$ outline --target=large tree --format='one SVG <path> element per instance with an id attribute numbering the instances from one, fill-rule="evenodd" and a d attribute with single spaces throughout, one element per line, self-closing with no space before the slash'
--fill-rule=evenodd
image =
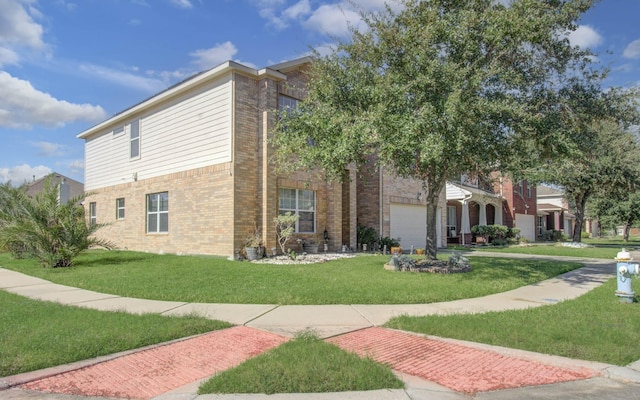
<path id="1" fill-rule="evenodd" d="M 628 130 L 631 124 L 640 122 L 638 95 L 637 91 L 612 88 L 605 90 L 601 88 L 601 77 L 587 74 L 586 79 L 571 78 L 566 86 L 554 95 L 554 111 L 549 113 L 553 121 L 546 126 L 551 132 L 547 137 L 554 137 L 554 145 L 545 146 L 542 151 L 534 152 L 537 165 L 525 172 L 525 176 L 532 180 L 549 183 L 562 187 L 566 199 L 575 213 L 576 221 L 571 239 L 576 242 L 581 241 L 581 234 L 585 217 L 586 204 L 592 196 L 596 195 L 602 200 L 614 201 L 618 199 L 625 201 L 626 193 L 634 190 L 640 183 L 640 178 L 637 160 L 640 156 L 640 149 L 637 136 Z"/>
<path id="2" fill-rule="evenodd" d="M 516 158 L 514 149 L 523 148 L 521 137 L 546 133 L 536 129 L 544 112 L 541 100 L 568 71 L 582 71 L 580 64 L 589 62 L 588 53 L 570 45 L 565 35 L 576 28 L 575 22 L 592 4 L 593 0 L 514 0 L 508 7 L 494 0 L 400 0 L 396 11 L 388 7 L 382 13 L 362 13 L 367 30 L 353 30 L 350 40 L 338 44 L 331 54 L 324 56 L 316 55 L 311 72 L 307 98 L 297 110 L 281 116 L 273 137 L 280 168 L 322 168 L 329 179 L 345 179 L 344 171 L 350 165 L 360 165 L 373 155 L 379 166 L 399 176 L 417 179 L 423 183 L 427 202 L 426 257 L 437 258 L 436 210 L 439 196 L 448 178 L 465 173 L 480 173 L 499 168 Z"/>

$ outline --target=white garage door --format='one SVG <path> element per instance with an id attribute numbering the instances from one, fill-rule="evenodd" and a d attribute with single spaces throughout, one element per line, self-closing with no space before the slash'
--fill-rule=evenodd
<path id="1" fill-rule="evenodd" d="M 535 219 L 533 215 L 517 214 L 515 216 L 515 227 L 520 229 L 520 236 L 527 239 L 532 242 L 534 242 L 536 238 L 535 233 L 536 232 L 535 227 Z"/>
<path id="2" fill-rule="evenodd" d="M 426 242 L 426 206 L 411 205 L 403 204 L 390 204 L 390 225 L 391 237 L 396 238 L 401 237 L 400 243 L 404 250 L 410 250 L 413 244 L 414 249 L 421 248 L 425 248 Z M 438 229 L 438 243 L 440 243 L 440 233 Z"/>

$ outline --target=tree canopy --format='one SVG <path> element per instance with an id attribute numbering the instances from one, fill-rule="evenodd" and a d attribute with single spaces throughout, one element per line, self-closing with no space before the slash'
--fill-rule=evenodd
<path id="1" fill-rule="evenodd" d="M 281 115 L 273 136 L 278 164 L 283 168 L 321 168 L 329 179 L 345 179 L 344 171 L 350 165 L 360 166 L 370 157 L 375 157 L 378 166 L 398 176 L 414 178 L 422 182 L 427 196 L 427 221 L 426 256 L 436 258 L 436 207 L 447 179 L 466 173 L 480 173 L 500 169 L 527 154 L 532 143 L 544 143 L 553 130 L 546 128 L 552 106 L 548 104 L 568 74 L 583 74 L 590 60 L 588 51 L 571 46 L 565 34 L 576 29 L 576 21 L 592 4 L 593 0 L 515 0 L 507 6 L 493 0 L 400 0 L 398 12 L 389 7 L 381 13 L 362 13 L 367 29 L 361 31 L 353 30 L 350 40 L 341 43 L 327 56 L 315 55 L 306 99 L 297 110 Z"/>

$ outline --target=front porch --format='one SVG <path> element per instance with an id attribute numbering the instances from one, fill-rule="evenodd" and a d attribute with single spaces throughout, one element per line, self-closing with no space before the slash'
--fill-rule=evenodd
<path id="1" fill-rule="evenodd" d="M 447 226 L 446 231 L 448 244 L 453 244 L 468 245 L 476 242 L 471 231 L 471 227 L 477 225 L 503 225 L 502 210 L 502 198 L 495 194 L 485 191 L 481 189 L 460 184 L 448 182 L 446 186 L 447 212 Z"/>

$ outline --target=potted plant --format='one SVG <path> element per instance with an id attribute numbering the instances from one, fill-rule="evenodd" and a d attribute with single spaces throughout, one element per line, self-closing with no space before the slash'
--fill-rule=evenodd
<path id="1" fill-rule="evenodd" d="M 309 242 L 303 241 L 303 247 L 304 251 L 310 254 L 317 254 L 318 252 L 319 246 L 317 242 L 313 239 L 310 239 Z"/>
<path id="2" fill-rule="evenodd" d="M 247 238 L 245 245 L 245 250 L 247 258 L 249 261 L 256 260 L 262 257 L 264 251 L 263 244 L 263 240 L 262 235 L 260 229 L 256 228 L 253 234 Z"/>

